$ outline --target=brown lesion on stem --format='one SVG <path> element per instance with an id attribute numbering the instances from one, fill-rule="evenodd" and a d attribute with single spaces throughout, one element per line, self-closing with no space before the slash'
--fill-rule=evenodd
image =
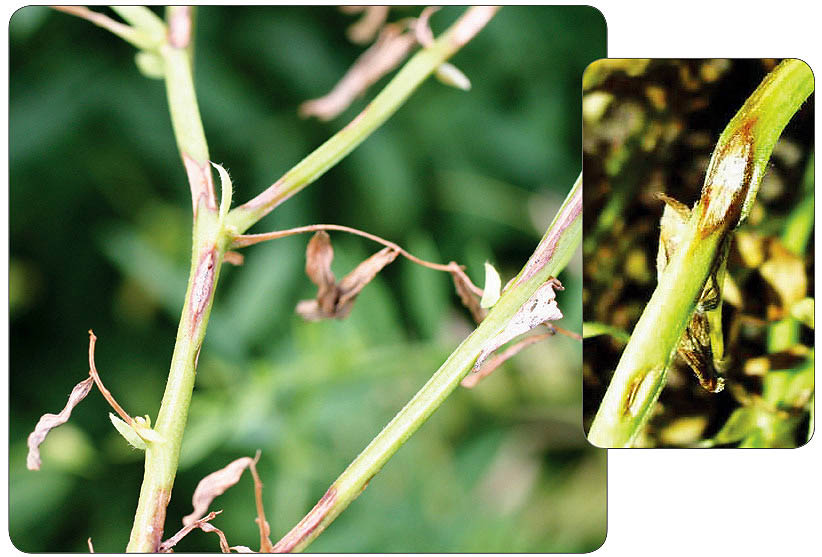
<path id="1" fill-rule="evenodd" d="M 183 152 L 182 157 L 189 183 L 191 191 L 194 217 L 196 218 L 199 207 L 202 199 L 208 209 L 216 211 L 217 205 L 213 180 L 209 163 L 206 161 L 201 164 L 196 161 L 187 154 Z"/>
<path id="2" fill-rule="evenodd" d="M 164 531 L 164 526 L 167 508 L 170 498 L 170 492 L 165 489 L 159 489 L 157 495 L 154 500 L 155 504 L 154 510 L 151 514 L 152 519 L 151 523 L 148 527 L 149 531 L 147 537 L 149 540 L 152 548 L 152 552 L 158 552 L 160 548 Z"/>
<path id="3" fill-rule="evenodd" d="M 698 226 L 702 239 L 721 229 L 730 230 L 738 225 L 749 192 L 757 178 L 755 174 L 755 158 L 754 137 L 752 129 L 756 122 L 756 117 L 750 117 L 715 152 L 711 160 L 699 202 L 701 208 Z"/>
<path id="4" fill-rule="evenodd" d="M 634 376 L 631 380 L 629 384 L 626 396 L 625 395 L 622 411 L 622 415 L 625 417 L 632 415 L 632 410 L 639 388 L 644 380 L 644 376 Z"/>
<path id="5" fill-rule="evenodd" d="M 573 197 L 569 200 L 563 211 L 557 215 L 555 224 L 551 228 L 550 233 L 541 240 L 534 253 L 527 263 L 518 279 L 506 285 L 505 290 L 532 277 L 550 261 L 559 242 L 567 230 L 582 213 L 582 188 L 580 187 Z"/>
<path id="6" fill-rule="evenodd" d="M 336 488 L 331 486 L 310 512 L 272 548 L 272 552 L 277 553 L 284 553 L 291 552 L 315 530 L 326 516 L 334 504 L 337 498 L 337 492 Z"/>
<path id="7" fill-rule="evenodd" d="M 217 258 L 216 247 L 213 247 L 201 255 L 199 263 L 195 274 L 190 296 L 190 304 L 191 322 L 195 327 L 201 320 L 203 314 L 211 299 L 216 274 Z"/>

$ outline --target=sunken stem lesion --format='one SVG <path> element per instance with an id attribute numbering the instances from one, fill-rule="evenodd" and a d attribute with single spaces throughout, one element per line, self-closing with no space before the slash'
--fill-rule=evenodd
<path id="1" fill-rule="evenodd" d="M 750 211 L 776 141 L 789 120 L 813 91 L 813 76 L 808 66 L 800 60 L 785 60 L 770 73 L 743 105 L 722 133 L 712 156 L 700 200 L 691 212 L 678 248 L 660 274 L 657 287 L 639 319 L 619 362 L 588 434 L 589 441 L 600 447 L 623 447 L 631 445 L 649 418 L 665 382 L 667 369 L 698 306 L 702 293 L 712 271 L 717 268 L 718 259 L 725 257 L 728 238 Z M 637 390 L 632 380 L 637 370 L 661 368 L 663 372 L 655 375 L 655 385 Z M 704 382 L 715 391 L 720 387 L 706 376 Z M 639 413 L 625 412 L 624 408 L 639 408 Z"/>

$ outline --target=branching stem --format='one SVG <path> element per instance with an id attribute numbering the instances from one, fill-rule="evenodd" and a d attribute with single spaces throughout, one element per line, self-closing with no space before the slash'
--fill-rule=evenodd
<path id="1" fill-rule="evenodd" d="M 388 460 L 433 413 L 471 370 L 485 344 L 501 332 L 524 303 L 547 281 L 560 273 L 578 247 L 581 237 L 582 184 L 580 177 L 573 186 L 551 225 L 535 251 L 518 276 L 504 292 L 483 321 L 455 350 L 430 379 L 356 458 L 331 486 L 311 511 L 274 546 L 274 552 L 302 551 L 360 494 Z"/>
<path id="2" fill-rule="evenodd" d="M 447 264 L 434 263 L 419 258 L 408 252 L 395 243 L 364 231 L 342 225 L 326 224 L 315 224 L 283 230 L 251 235 L 241 235 L 236 237 L 230 247 L 235 248 L 241 248 L 267 241 L 310 232 L 325 231 L 331 230 L 344 232 L 364 237 L 394 250 L 407 259 L 426 268 L 453 273 L 461 273 L 467 284 L 476 295 L 482 296 L 483 290 L 472 283 L 464 273 L 461 266 L 454 262 Z"/>

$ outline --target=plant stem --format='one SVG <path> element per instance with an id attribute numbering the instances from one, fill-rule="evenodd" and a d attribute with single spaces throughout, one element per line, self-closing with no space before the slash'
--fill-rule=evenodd
<path id="1" fill-rule="evenodd" d="M 192 257 L 188 285 L 166 387 L 155 427 L 163 441 L 147 443 L 144 478 L 127 552 L 152 552 L 157 550 L 162 540 L 166 511 L 177 468 L 181 444 L 194 384 L 198 356 L 204 338 L 223 257 L 235 235 L 244 231 L 280 203 L 306 186 L 341 159 L 395 112 L 425 77 L 472 38 L 495 13 L 496 8 L 471 8 L 444 35 L 437 44 L 414 57 L 365 111 L 347 126 L 289 172 L 276 184 L 245 205 L 232 211 L 225 220 L 219 218 L 206 141 L 196 98 L 190 62 L 191 16 L 185 5 L 168 8 L 168 41 L 156 49 L 163 61 L 167 94 L 174 133 L 191 188 L 194 222 Z M 128 12 L 137 21 L 146 14 Z"/>
<path id="2" fill-rule="evenodd" d="M 722 133 L 711 159 L 700 199 L 688 223 L 689 231 L 660 278 L 659 283 L 633 331 L 589 432 L 588 439 L 595 445 L 606 448 L 629 446 L 650 416 L 665 382 L 668 367 L 717 257 L 719 248 L 736 226 L 745 218 L 753 203 L 773 148 L 784 127 L 813 90 L 813 76 L 808 66 L 799 60 L 786 60 L 774 69 L 747 100 Z"/>
<path id="3" fill-rule="evenodd" d="M 144 478 L 127 552 L 152 552 L 157 550 L 162 540 L 167 506 L 175 478 L 181 445 L 194 383 L 198 356 L 204 338 L 223 257 L 230 240 L 218 217 L 208 157 L 208 150 L 198 109 L 186 44 L 180 43 L 173 45 L 169 43 L 158 49 L 164 61 L 166 87 L 172 123 L 178 146 L 190 182 L 194 216 L 192 257 L 189 279 L 165 391 L 154 429 L 162 437 L 161 441 L 147 443 Z M 169 17 L 175 16 L 175 8 L 170 8 Z"/>
<path id="4" fill-rule="evenodd" d="M 393 114 L 428 76 L 472 39 L 496 13 L 499 7 L 487 6 L 470 8 L 429 47 L 422 50 L 412 57 L 388 84 L 361 113 L 342 129 L 296 165 L 272 185 L 253 199 L 231 211 L 228 217 L 228 225 L 236 228 L 236 233 L 241 234 L 281 203 L 317 179 L 364 140 Z"/>
<path id="5" fill-rule="evenodd" d="M 471 369 L 484 345 L 502 331 L 521 306 L 551 277 L 558 275 L 579 245 L 581 232 L 582 184 L 580 176 L 571 189 L 558 213 L 536 250 L 517 277 L 505 291 L 478 328 L 462 342 L 430 379 L 334 482 L 314 508 L 287 534 L 274 547 L 275 552 L 302 551 L 365 489 L 370 480 L 390 458 L 444 401 Z"/>

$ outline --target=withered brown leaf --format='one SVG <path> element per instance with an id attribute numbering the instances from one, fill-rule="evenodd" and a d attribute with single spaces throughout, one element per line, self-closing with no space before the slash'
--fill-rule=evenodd
<path id="1" fill-rule="evenodd" d="M 361 263 L 351 272 L 337 283 L 331 268 L 333 251 L 328 234 L 321 230 L 313 236 L 306 249 L 306 273 L 313 283 L 317 285 L 318 289 L 316 299 L 300 301 L 296 308 L 297 313 L 305 319 L 313 321 L 329 318 L 344 318 L 350 312 L 357 295 L 384 267 L 396 259 L 398 252 L 392 248 L 384 248 Z"/>
<path id="2" fill-rule="evenodd" d="M 265 516 L 262 500 L 262 490 L 263 486 L 256 469 L 256 464 L 260 456 L 259 450 L 254 458 L 244 457 L 237 459 L 221 469 L 208 475 L 200 481 L 193 495 L 192 502 L 194 508 L 193 512 L 183 518 L 183 524 L 187 527 L 195 525 L 207 532 L 214 531 L 221 539 L 221 547 L 224 552 L 228 552 L 228 545 L 225 538 L 219 530 L 209 525 L 198 525 L 206 520 L 200 518 L 206 511 L 213 500 L 238 482 L 244 470 L 248 468 L 252 475 L 255 491 L 255 501 L 258 515 L 256 520 L 260 533 L 261 545 L 260 552 L 270 552 L 273 546 L 270 540 L 270 527 Z"/>
<path id="3" fill-rule="evenodd" d="M 243 457 L 233 461 L 223 468 L 208 475 L 199 482 L 192 497 L 193 512 L 183 518 L 183 524 L 188 527 L 198 521 L 205 513 L 213 500 L 238 482 L 244 470 L 253 464 L 255 460 L 250 457 Z"/>
<path id="4" fill-rule="evenodd" d="M 48 413 L 42 416 L 38 422 L 33 432 L 28 436 L 28 442 L 27 468 L 30 470 L 39 470 L 41 465 L 39 446 L 45 439 L 50 430 L 67 422 L 74 407 L 88 395 L 94 383 L 93 377 L 89 377 L 74 386 L 70 394 L 67 404 L 59 414 L 52 414 Z"/>
<path id="5" fill-rule="evenodd" d="M 475 322 L 478 324 L 486 317 L 488 310 L 481 307 L 480 302 L 480 297 L 475 294 L 470 288 L 467 277 L 461 270 L 457 271 L 458 267 L 454 267 L 456 268 L 450 272 L 458 295 L 462 304 L 469 310 Z"/>

